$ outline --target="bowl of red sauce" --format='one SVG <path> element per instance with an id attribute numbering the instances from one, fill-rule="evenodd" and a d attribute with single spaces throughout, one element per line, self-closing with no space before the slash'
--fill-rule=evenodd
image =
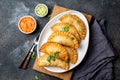
<path id="1" fill-rule="evenodd" d="M 29 34 L 34 32 L 37 26 L 36 21 L 32 16 L 26 15 L 28 16 L 25 16 L 21 17 L 18 23 L 18 27 L 21 32 L 25 34 Z"/>

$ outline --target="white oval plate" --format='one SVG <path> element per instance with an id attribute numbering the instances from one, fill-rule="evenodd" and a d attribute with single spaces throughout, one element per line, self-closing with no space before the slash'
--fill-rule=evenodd
<path id="1" fill-rule="evenodd" d="M 71 11 L 67 11 L 59 14 L 50 20 L 45 26 L 41 33 L 38 41 L 37 50 L 37 55 L 38 57 L 42 55 L 40 54 L 44 54 L 41 52 L 39 52 L 39 49 L 42 45 L 43 43 L 44 45 L 45 41 L 46 43 L 48 38 L 52 32 L 51 28 L 50 27 L 54 24 L 58 22 L 60 22 L 59 19 L 61 17 L 66 14 L 74 14 L 78 16 L 78 17 L 82 19 L 86 27 L 87 31 L 87 33 L 85 39 L 81 41 L 82 42 L 78 45 L 80 46 L 77 50 L 78 55 L 78 59 L 76 63 L 77 64 L 70 64 L 69 69 L 69 70 L 64 70 L 60 68 L 54 67 L 43 67 L 49 71 L 53 72 L 60 73 L 68 71 L 74 68 L 81 63 L 81 62 L 85 56 L 86 53 L 88 48 L 89 40 L 89 26 L 87 20 L 83 14 L 79 12 L 74 10 L 69 10 Z"/>

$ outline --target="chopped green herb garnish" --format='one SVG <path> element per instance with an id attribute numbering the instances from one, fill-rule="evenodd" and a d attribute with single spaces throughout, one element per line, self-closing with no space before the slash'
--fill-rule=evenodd
<path id="1" fill-rule="evenodd" d="M 55 57 L 53 56 L 51 56 L 51 60 L 55 61 Z"/>
<path id="2" fill-rule="evenodd" d="M 52 14 L 48 15 L 48 18 L 52 17 L 51 16 L 51 15 Z"/>
<path id="3" fill-rule="evenodd" d="M 39 80 L 39 77 L 36 75 L 35 74 L 34 80 Z"/>
<path id="4" fill-rule="evenodd" d="M 69 30 L 69 26 L 66 26 L 62 28 L 62 30 L 68 32 Z"/>
<path id="5" fill-rule="evenodd" d="M 59 54 L 59 52 L 57 50 L 54 54 L 54 56 L 58 56 Z"/>
<path id="6" fill-rule="evenodd" d="M 31 58 L 32 59 L 36 58 L 35 57 L 34 51 L 33 53 L 32 51 Z"/>
<path id="7" fill-rule="evenodd" d="M 55 61 L 55 57 L 53 56 L 48 56 L 47 59 L 48 62 L 50 62 L 50 60 Z"/>
<path id="8" fill-rule="evenodd" d="M 74 40 L 74 37 L 71 37 L 71 40 Z"/>
<path id="9" fill-rule="evenodd" d="M 48 56 L 47 59 L 48 62 L 50 62 L 51 58 L 51 56 Z"/>
<path id="10" fill-rule="evenodd" d="M 44 75 L 46 74 L 41 74 L 42 77 L 46 76 Z"/>

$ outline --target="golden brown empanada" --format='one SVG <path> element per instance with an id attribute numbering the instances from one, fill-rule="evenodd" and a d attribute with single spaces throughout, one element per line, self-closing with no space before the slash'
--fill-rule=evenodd
<path id="1" fill-rule="evenodd" d="M 79 41 L 80 41 L 80 37 L 78 32 L 74 26 L 68 23 L 57 23 L 55 24 L 50 28 L 54 31 L 62 31 L 69 32 L 74 35 L 77 39 Z"/>
<path id="2" fill-rule="evenodd" d="M 69 64 L 66 62 L 56 58 L 52 56 L 47 55 L 49 54 L 45 54 L 39 57 L 37 62 L 39 66 L 48 66 L 59 67 L 63 69 L 68 70 L 69 68 Z"/>
<path id="3" fill-rule="evenodd" d="M 67 51 L 68 51 L 70 58 L 70 62 L 71 64 L 75 64 L 77 61 L 78 57 L 76 49 L 75 49 L 71 47 L 64 46 Z"/>
<path id="4" fill-rule="evenodd" d="M 78 41 L 75 36 L 74 36 L 70 33 L 69 32 L 57 31 L 58 32 L 54 32 L 49 36 L 48 41 L 49 42 L 55 42 L 59 43 L 63 45 L 72 47 L 77 48 L 79 47 L 78 42 Z"/>
<path id="5" fill-rule="evenodd" d="M 67 62 L 69 57 L 69 55 L 66 49 L 60 44 L 53 42 L 49 42 L 45 43 L 41 46 L 40 51 L 44 53 L 46 53 L 52 56 L 56 56 L 55 57 L 65 61 Z"/>
<path id="6" fill-rule="evenodd" d="M 63 16 L 59 19 L 61 22 L 64 22 L 74 25 L 78 31 L 79 34 L 81 39 L 84 39 L 86 35 L 86 28 L 84 22 L 77 16 L 73 14 L 67 14 Z"/>

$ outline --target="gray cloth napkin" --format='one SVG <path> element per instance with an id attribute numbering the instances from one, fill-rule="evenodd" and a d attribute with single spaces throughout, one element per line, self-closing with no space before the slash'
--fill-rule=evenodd
<path id="1" fill-rule="evenodd" d="M 105 35 L 106 33 L 104 22 L 103 20 L 99 22 L 98 23 L 95 19 L 92 24 L 90 26 L 90 38 L 88 50 L 86 55 L 84 59 L 75 69 L 74 73 L 72 77 L 72 80 L 112 80 L 113 78 L 113 69 L 112 71 L 113 66 L 112 62 L 115 58 L 114 50 L 113 49 L 107 39 Z"/>

